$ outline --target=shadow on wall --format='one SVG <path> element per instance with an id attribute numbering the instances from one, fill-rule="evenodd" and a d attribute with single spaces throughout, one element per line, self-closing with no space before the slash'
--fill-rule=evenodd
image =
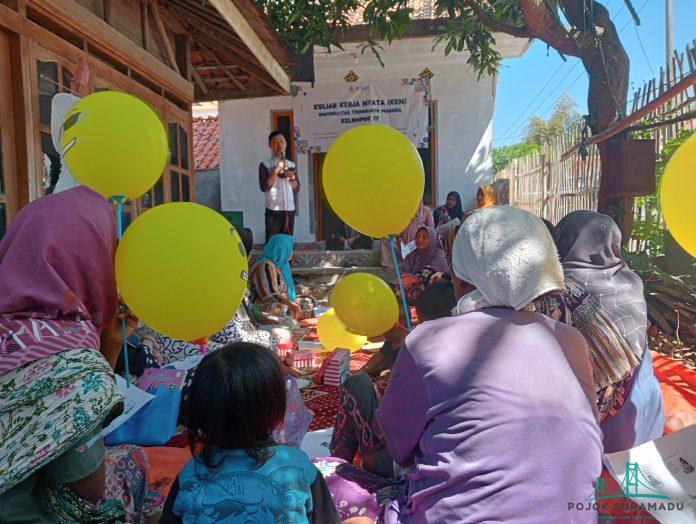
<path id="1" fill-rule="evenodd" d="M 221 211 L 220 173 L 219 169 L 211 169 L 207 170 L 197 170 L 195 178 L 196 196 L 196 202 L 211 208 L 217 211 Z"/>

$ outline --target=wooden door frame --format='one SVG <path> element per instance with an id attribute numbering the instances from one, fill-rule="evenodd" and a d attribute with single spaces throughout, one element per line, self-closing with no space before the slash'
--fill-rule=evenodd
<path id="1" fill-rule="evenodd" d="M 315 237 L 316 241 L 320 241 L 322 238 L 322 195 L 320 181 L 320 174 L 321 164 L 319 154 L 315 153 L 311 153 L 312 159 L 312 169 L 314 181 L 313 187 L 314 191 L 314 197 L 315 229 Z"/>
<path id="2" fill-rule="evenodd" d="M 2 197 L 0 201 L 5 207 L 5 216 L 6 226 L 9 226 L 12 219 L 19 209 L 19 194 L 18 189 L 19 177 L 16 150 L 17 138 L 15 134 L 15 116 L 13 96 L 12 54 L 11 35 L 0 30 L 0 54 L 2 54 L 3 66 L 0 70 L 0 126 L 2 154 Z"/>

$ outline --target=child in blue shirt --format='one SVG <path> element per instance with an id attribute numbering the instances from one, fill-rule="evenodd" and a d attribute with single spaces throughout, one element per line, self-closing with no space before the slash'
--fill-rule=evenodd
<path id="1" fill-rule="evenodd" d="M 271 438 L 272 431 L 284 418 L 286 402 L 284 383 L 278 359 L 268 349 L 252 343 L 233 343 L 206 356 L 199 365 L 191 386 L 188 410 L 188 439 L 193 458 L 183 467 L 173 485 L 165 505 L 161 523 L 238 523 L 306 523 L 310 522 L 335 523 L 340 520 L 323 477 L 304 452 L 294 448 L 275 444 Z"/>

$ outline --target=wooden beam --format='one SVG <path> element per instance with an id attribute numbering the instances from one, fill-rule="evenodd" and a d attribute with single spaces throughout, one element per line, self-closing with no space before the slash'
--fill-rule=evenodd
<path id="1" fill-rule="evenodd" d="M 122 64 L 132 67 L 135 72 L 165 86 L 166 90 L 185 101 L 193 100 L 193 85 L 170 68 L 133 42 L 129 38 L 83 7 L 74 0 L 30 0 L 30 5 L 46 16 L 50 16 L 57 22 L 90 41 L 92 47 L 97 47 L 101 51 Z"/>
<path id="2" fill-rule="evenodd" d="M 247 88 L 247 91 L 241 91 L 234 89 L 222 88 L 208 89 L 208 93 L 201 97 L 197 97 L 196 102 L 237 99 L 254 98 L 261 98 L 277 96 L 276 92 L 268 88 L 260 87 L 256 87 L 252 89 Z"/>
<path id="3" fill-rule="evenodd" d="M 22 16 L 26 16 L 26 0 L 0 0 L 0 4 L 4 5 L 11 9 L 15 11 Z"/>
<path id="4" fill-rule="evenodd" d="M 262 66 L 270 75 L 282 90 L 286 93 L 290 93 L 290 77 L 273 56 L 269 50 L 252 28 L 244 16 L 234 4 L 231 0 L 209 0 L 210 4 L 214 7 L 233 29 Z"/>
<path id="5" fill-rule="evenodd" d="M 274 81 L 268 78 L 268 73 L 261 67 L 241 57 L 229 43 L 221 41 L 215 38 L 210 37 L 199 30 L 194 33 L 195 42 L 202 42 L 207 45 L 223 52 L 232 61 L 239 67 L 258 79 L 259 81 L 273 90 L 278 94 L 286 94 Z"/>
<path id="6" fill-rule="evenodd" d="M 141 31 L 142 35 L 143 47 L 145 50 L 149 51 L 150 46 L 150 42 L 149 11 L 147 5 L 147 1 L 141 0 Z"/>
<path id="7" fill-rule="evenodd" d="M 179 69 L 183 77 L 190 81 L 192 77 L 191 72 L 192 67 L 191 60 L 191 38 L 189 34 L 185 33 L 175 35 L 176 58 Z"/>
<path id="8" fill-rule="evenodd" d="M 113 25 L 113 7 L 112 0 L 102 0 L 103 11 L 103 15 L 104 21 L 110 25 Z"/>
<path id="9" fill-rule="evenodd" d="M 164 26 L 159 10 L 157 0 L 150 0 L 149 3 L 157 29 L 162 41 L 169 62 L 172 69 L 173 69 L 180 74 L 175 55 Z"/>
<path id="10" fill-rule="evenodd" d="M 246 88 L 242 82 L 226 67 L 213 51 L 208 48 L 202 43 L 198 42 L 197 44 L 201 50 L 211 56 L 214 62 L 218 67 L 230 80 L 234 84 L 242 91 L 246 90 Z"/>
<path id="11" fill-rule="evenodd" d="M 203 80 L 198 72 L 195 68 L 192 68 L 191 72 L 194 79 L 199 88 L 203 93 L 207 95 L 208 93 L 208 89 L 205 84 Z"/>
<path id="12" fill-rule="evenodd" d="M 696 84 L 696 72 L 693 72 L 673 85 L 662 94 L 651 101 L 643 107 L 615 124 L 611 127 L 591 137 L 585 142 L 585 146 L 589 146 L 606 140 L 629 128 L 630 126 L 657 109 L 664 104 L 683 91 Z M 566 151 L 561 157 L 560 161 L 566 160 L 576 151 L 580 148 L 581 144 L 580 142 Z"/>

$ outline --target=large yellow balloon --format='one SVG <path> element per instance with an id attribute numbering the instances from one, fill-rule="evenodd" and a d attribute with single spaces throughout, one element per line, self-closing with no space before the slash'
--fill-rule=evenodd
<path id="1" fill-rule="evenodd" d="M 405 229 L 415 214 L 423 197 L 424 183 L 424 173 L 421 159 L 415 147 L 402 133 L 385 125 L 371 124 L 353 128 L 345 132 L 335 140 L 328 151 L 323 167 L 323 185 L 327 200 L 335 213 L 351 227 L 366 235 L 377 238 L 400 233 Z"/>
<path id="2" fill-rule="evenodd" d="M 77 102 L 66 115 L 61 130 L 61 152 L 70 171 L 80 183 L 93 189 L 106 197 L 122 196 L 134 200 L 148 191 L 161 176 L 168 158 L 168 146 L 166 133 L 158 116 L 146 103 L 129 94 L 113 91 L 102 91 L 91 94 Z"/>
<path id="3" fill-rule="evenodd" d="M 330 350 L 339 348 L 354 351 L 363 346 L 367 341 L 367 337 L 350 333 L 336 315 L 333 308 L 327 311 L 319 318 L 318 325 L 318 334 L 319 340 L 325 349 Z"/>
<path id="4" fill-rule="evenodd" d="M 369 337 L 383 334 L 394 326 L 398 319 L 398 307 L 396 298 L 389 285 L 377 276 L 366 273 L 355 273 L 342 278 L 335 286 L 330 297 L 330 304 L 334 309 L 337 316 L 351 332 Z"/>
<path id="5" fill-rule="evenodd" d="M 659 187 L 659 198 L 661 211 L 668 229 L 676 241 L 691 255 L 696 257 L 696 133 L 689 138 L 674 152 L 665 169 Z"/>
<path id="6" fill-rule="evenodd" d="M 242 300 L 248 278 L 248 263 L 243 245 L 236 231 L 223 216 L 204 206 L 194 203 L 183 202 L 160 205 L 139 216 L 128 228 L 117 248 L 115 266 L 118 287 L 127 305 L 139 319 L 158 331 L 173 338 L 190 341 L 209 336 L 220 330 L 233 316 Z"/>

